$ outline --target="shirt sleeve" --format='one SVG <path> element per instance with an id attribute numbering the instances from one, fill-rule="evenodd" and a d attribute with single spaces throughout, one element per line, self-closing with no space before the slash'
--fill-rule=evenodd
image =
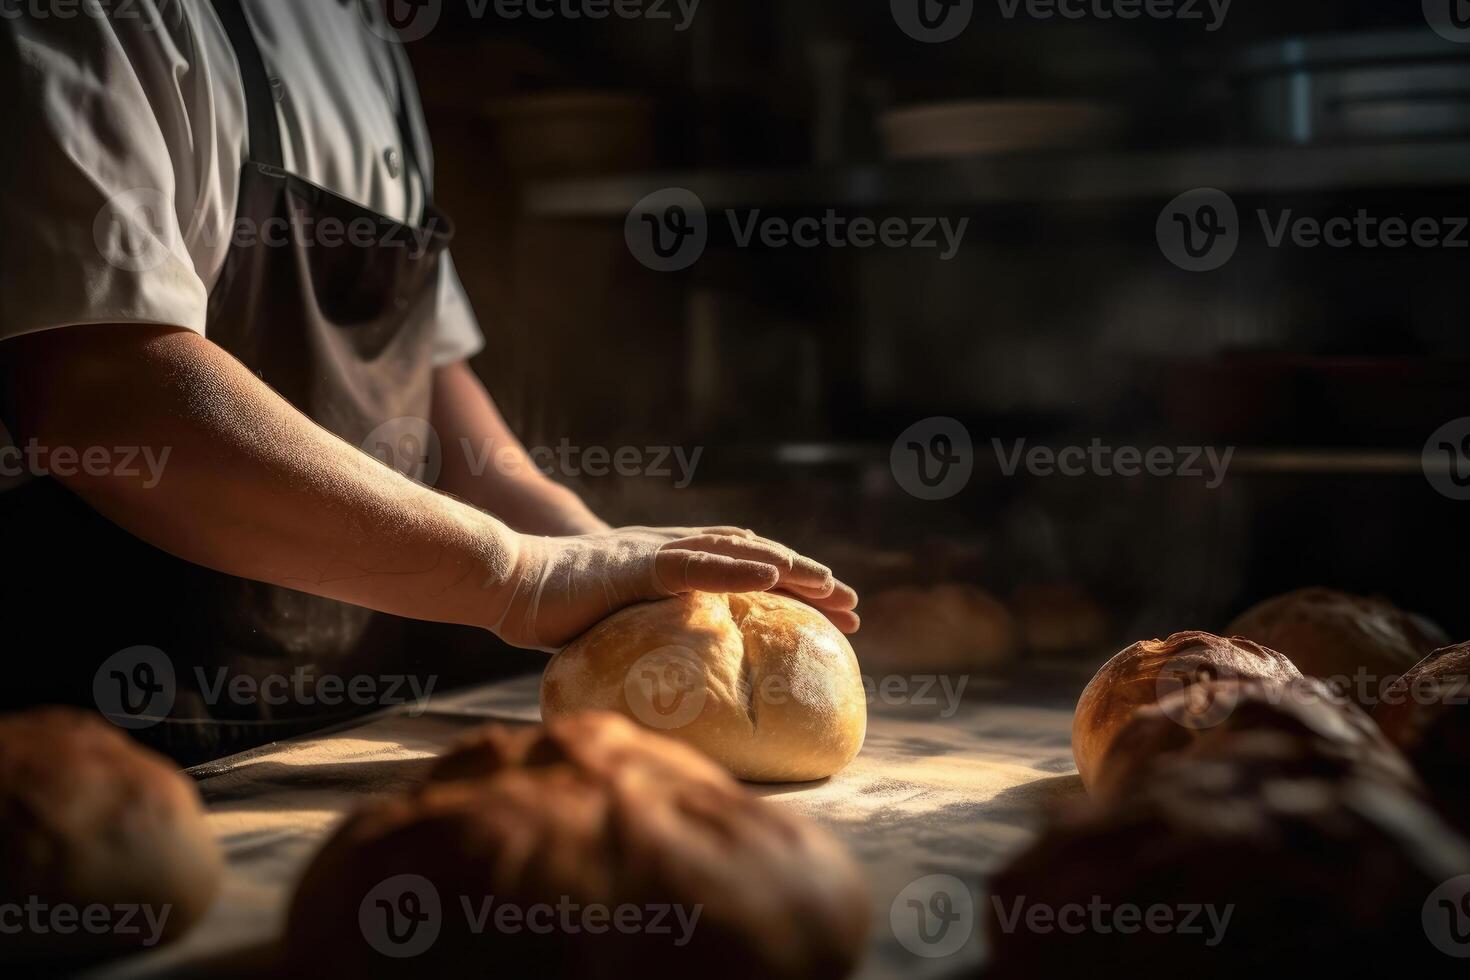
<path id="1" fill-rule="evenodd" d="M 192 30 L 181 5 L 170 0 L 137 0 L 110 13 L 91 12 L 68 18 L 34 16 L 24 12 L 0 19 L 0 87 L 6 98 L 0 128 L 0 339 L 68 325 L 122 322 L 161 323 L 204 332 L 208 292 L 187 246 L 186 235 L 198 235 L 201 221 L 199 162 L 217 150 L 212 119 L 193 118 L 207 82 L 192 62 Z"/>
<path id="2" fill-rule="evenodd" d="M 435 367 L 443 367 L 474 356 L 484 348 L 485 341 L 471 304 L 464 290 L 452 260 L 447 252 L 441 258 L 437 295 L 436 326 L 433 349 L 433 363 Z"/>

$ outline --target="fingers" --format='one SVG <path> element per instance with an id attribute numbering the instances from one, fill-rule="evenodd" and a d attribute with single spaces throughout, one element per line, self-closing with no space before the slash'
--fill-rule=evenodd
<path id="1" fill-rule="evenodd" d="M 749 538 L 757 537 L 753 531 L 731 526 L 705 527 L 655 527 L 637 526 L 622 528 L 619 533 L 632 534 L 641 538 L 652 539 L 666 542 L 707 535 Z"/>
<path id="2" fill-rule="evenodd" d="M 780 571 L 769 564 L 703 552 L 666 548 L 658 553 L 655 559 L 655 576 L 657 584 L 666 594 L 682 594 L 693 591 L 713 593 L 742 593 L 770 591 L 780 580 Z"/>
<path id="3" fill-rule="evenodd" d="M 788 591 L 795 597 L 822 610 L 845 611 L 854 611 L 858 604 L 858 595 L 853 589 L 840 581 L 834 580 L 830 591 L 822 590 L 810 590 L 795 586 L 789 586 L 783 583 L 781 587 L 783 591 Z"/>
<path id="4" fill-rule="evenodd" d="M 830 569 L 783 546 L 761 538 L 707 533 L 672 542 L 669 547 L 684 550 L 703 552 L 767 564 L 780 570 L 781 586 L 799 588 L 814 596 L 825 596 L 830 594 L 835 586 Z"/>
<path id="5" fill-rule="evenodd" d="M 783 588 L 775 590 L 778 594 L 784 594 L 812 606 L 835 626 L 842 633 L 850 635 L 858 632 L 861 624 L 860 617 L 851 609 L 836 608 L 825 606 L 819 602 L 811 600 L 793 591 Z"/>
<path id="6" fill-rule="evenodd" d="M 754 531 L 731 526 L 720 526 L 718 527 L 709 527 L 690 531 L 689 537 L 700 534 L 706 535 L 731 536 L 753 539 L 758 537 Z"/>

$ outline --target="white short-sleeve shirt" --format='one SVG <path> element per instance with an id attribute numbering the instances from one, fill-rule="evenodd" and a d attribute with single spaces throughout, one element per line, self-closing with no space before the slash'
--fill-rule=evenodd
<path id="1" fill-rule="evenodd" d="M 233 48 L 209 0 L 79 0 L 51 5 L 0 2 L 0 279 L 0 338 L 76 324 L 162 323 L 206 333 L 207 300 L 225 261 L 235 223 L 240 170 L 249 153 L 244 93 Z M 399 131 L 397 52 L 362 0 L 242 0 L 269 72 L 280 81 L 276 106 L 287 170 L 382 214 L 410 224 L 421 219 L 425 194 Z M 422 307 L 436 321 L 434 362 L 441 365 L 471 356 L 484 342 L 452 262 L 445 255 L 435 302 Z M 140 235 L 150 237 L 147 262 L 118 247 Z M 407 99 L 413 127 L 424 129 L 416 92 Z"/>

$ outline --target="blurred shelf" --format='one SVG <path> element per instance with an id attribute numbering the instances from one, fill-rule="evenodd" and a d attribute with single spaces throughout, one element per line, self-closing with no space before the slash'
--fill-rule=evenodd
<path id="1" fill-rule="evenodd" d="M 1204 186 L 1239 193 L 1312 192 L 1378 188 L 1441 188 L 1470 186 L 1470 141 L 1311 147 L 1272 147 L 1176 152 L 1130 153 L 1086 151 L 1015 154 L 939 162 L 876 164 L 844 168 L 762 172 L 718 171 L 669 172 L 589 179 L 545 181 L 528 186 L 525 201 L 527 213 L 544 218 L 622 218 L 644 196 L 667 187 L 681 187 L 696 193 L 708 209 L 737 209 L 823 206 L 843 208 L 909 206 L 956 207 L 1013 203 L 1083 203 L 1166 197 Z"/>
<path id="2" fill-rule="evenodd" d="M 1451 467 L 1448 459 L 1426 461 L 1420 451 L 1388 449 L 1339 449 L 1236 447 L 1229 465 L 1231 472 L 1255 474 L 1364 476 L 1387 475 L 1421 475 L 1427 472 L 1446 472 Z M 887 466 L 891 447 L 883 443 L 787 443 L 764 446 L 746 445 L 721 449 L 710 457 L 747 473 L 752 466 L 791 468 L 858 468 Z M 1000 468 L 988 445 L 979 440 L 974 448 L 977 468 L 987 470 Z M 1169 439 L 1141 440 L 1120 437 L 1103 440 L 1107 445 L 1120 448 L 1132 445 L 1170 445 Z M 1035 447 L 1069 444 L 1065 437 L 1058 440 L 1036 440 Z M 1218 440 L 1211 444 L 1226 449 L 1229 440 Z"/>

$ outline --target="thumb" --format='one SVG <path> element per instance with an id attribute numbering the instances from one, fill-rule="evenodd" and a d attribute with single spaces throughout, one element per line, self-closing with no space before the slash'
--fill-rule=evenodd
<path id="1" fill-rule="evenodd" d="M 768 591 L 778 585 L 780 573 L 775 566 L 756 561 L 737 559 L 709 553 L 672 549 L 659 552 L 655 560 L 655 583 L 664 596 L 682 594 L 694 591 L 713 593 L 743 593 Z"/>

